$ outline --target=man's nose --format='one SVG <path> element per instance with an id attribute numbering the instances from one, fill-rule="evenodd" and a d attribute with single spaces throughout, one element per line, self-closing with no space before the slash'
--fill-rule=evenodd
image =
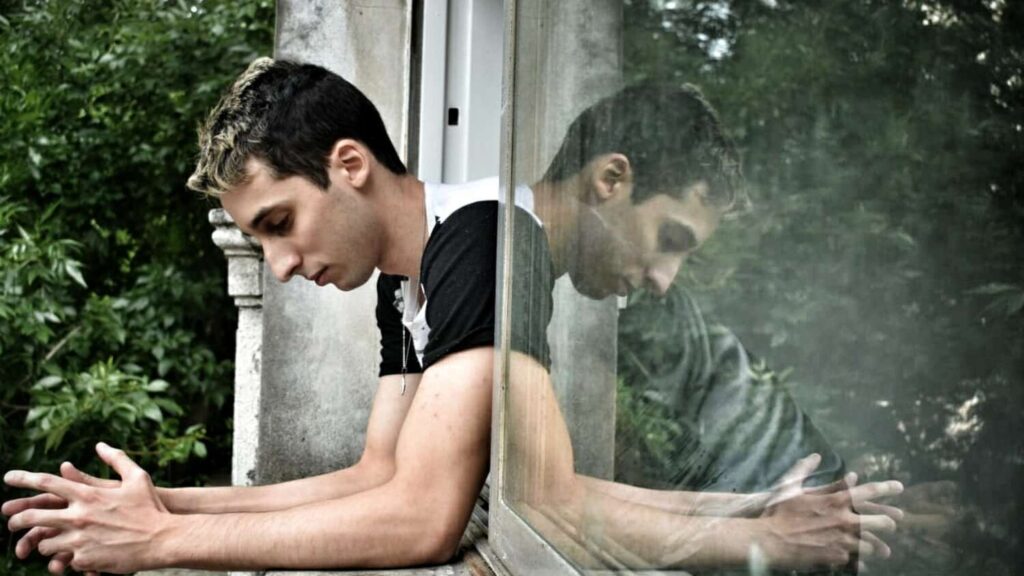
<path id="1" fill-rule="evenodd" d="M 686 256 L 679 256 L 663 258 L 653 265 L 648 267 L 646 271 L 646 278 L 649 288 L 660 296 L 665 295 L 672 284 Z"/>
<path id="2" fill-rule="evenodd" d="M 280 243 L 274 242 L 264 242 L 263 246 L 264 258 L 270 267 L 272 272 L 277 280 L 283 283 L 289 281 L 301 263 L 301 259 L 295 251 Z"/>

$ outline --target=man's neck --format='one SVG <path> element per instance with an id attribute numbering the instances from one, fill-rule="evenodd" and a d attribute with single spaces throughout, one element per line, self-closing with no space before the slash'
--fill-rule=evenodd
<path id="1" fill-rule="evenodd" d="M 552 258 L 555 277 L 559 277 L 567 271 L 569 254 L 574 253 L 579 206 L 573 191 L 575 184 L 571 179 L 569 181 L 554 183 L 542 181 L 530 186 L 534 196 L 534 211 L 543 224 Z"/>
<path id="2" fill-rule="evenodd" d="M 397 175 L 385 171 L 380 175 L 377 188 L 380 199 L 377 203 L 378 217 L 383 226 L 384 242 L 381 261 L 377 267 L 386 274 L 408 276 L 418 276 L 427 235 L 424 199 L 424 183 L 411 174 Z"/>

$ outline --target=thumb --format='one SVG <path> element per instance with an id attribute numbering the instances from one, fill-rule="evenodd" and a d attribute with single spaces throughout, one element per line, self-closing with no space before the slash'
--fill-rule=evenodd
<path id="1" fill-rule="evenodd" d="M 60 468 L 60 473 L 63 478 L 76 482 L 99 488 L 115 488 L 119 486 L 120 482 L 113 480 L 103 479 L 95 477 L 79 470 L 70 462 L 64 462 Z"/>
<path id="2" fill-rule="evenodd" d="M 115 449 L 100 441 L 96 446 L 97 455 L 109 466 L 125 481 L 137 478 L 145 474 L 144 470 L 137 465 L 123 450 Z"/>
<path id="3" fill-rule="evenodd" d="M 783 474 L 773 490 L 773 496 L 770 503 L 776 503 L 800 495 L 803 491 L 803 484 L 806 478 L 812 474 L 820 464 L 821 460 L 821 455 L 814 453 L 797 461 L 787 472 Z"/>

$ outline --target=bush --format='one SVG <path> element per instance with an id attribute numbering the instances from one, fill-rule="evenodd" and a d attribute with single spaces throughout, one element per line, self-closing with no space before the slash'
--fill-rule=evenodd
<path id="1" fill-rule="evenodd" d="M 230 405 L 235 308 L 224 291 L 225 260 L 209 239 L 208 205 L 197 201 L 183 186 L 193 166 L 196 127 L 224 87 L 252 58 L 270 53 L 275 8 L 270 0 L 220 1 L 121 0 L 113 2 L 66 0 L 24 0 L 0 6 L 0 82 L 6 87 L 0 95 L 0 267 L 0 467 L 54 471 L 61 460 L 70 460 L 94 473 L 105 474 L 92 449 L 98 439 L 128 450 L 160 483 L 195 484 L 230 467 Z M 42 566 L 17 562 L 10 543 L 0 573 L 43 573 Z"/>

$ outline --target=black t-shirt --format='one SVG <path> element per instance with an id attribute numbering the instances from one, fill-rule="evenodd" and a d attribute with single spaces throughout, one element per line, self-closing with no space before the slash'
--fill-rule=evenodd
<path id="1" fill-rule="evenodd" d="M 436 224 L 426 246 L 421 263 L 420 279 L 424 294 L 425 319 L 429 334 L 420 363 L 411 334 L 402 323 L 403 300 L 401 276 L 380 274 L 377 285 L 378 299 L 376 313 L 381 339 L 380 376 L 402 373 L 403 333 L 406 352 L 406 372 L 419 373 L 449 354 L 482 346 L 493 346 L 495 339 L 495 299 L 498 255 L 496 250 L 499 225 L 497 201 L 479 201 L 459 208 L 443 221 Z M 515 252 L 513 256 L 512 348 L 531 356 L 547 368 L 551 365 L 546 330 L 551 314 L 554 277 L 545 233 L 531 214 L 517 207 L 515 217 Z"/>

